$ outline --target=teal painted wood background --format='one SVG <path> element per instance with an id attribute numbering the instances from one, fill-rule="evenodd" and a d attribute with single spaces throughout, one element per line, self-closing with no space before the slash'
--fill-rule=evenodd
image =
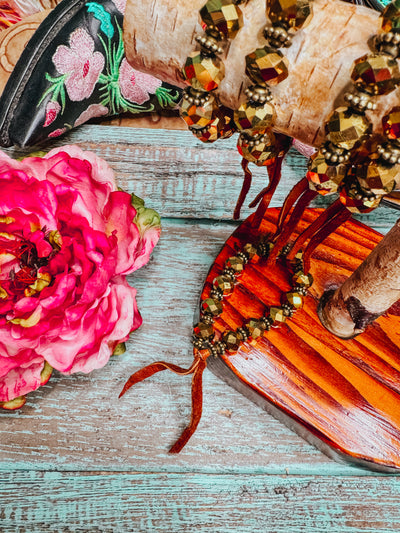
<path id="1" fill-rule="evenodd" d="M 207 371 L 204 380 L 204 416 L 196 434 L 179 456 L 168 456 L 167 451 L 190 417 L 190 381 L 165 373 L 137 386 L 118 401 L 118 395 L 127 377 L 136 369 L 156 359 L 166 359 L 185 366 L 191 361 L 190 333 L 201 287 L 211 262 L 236 225 L 230 218 L 243 178 L 233 139 L 210 146 L 201 145 L 188 132 L 107 127 L 90 125 L 73 132 L 64 142 L 76 143 L 105 157 L 114 169 L 120 186 L 145 198 L 147 204 L 159 211 L 163 218 L 163 236 L 149 264 L 129 279 L 138 290 L 138 302 L 145 325 L 133 334 L 126 353 L 90 375 L 54 376 L 47 386 L 30 395 L 26 407 L 14 413 L 0 412 L 0 533 L 37 532 L 192 532 L 250 533 L 387 532 L 400 529 L 400 479 L 395 476 L 379 476 L 365 470 L 333 462 Z M 280 205 L 291 185 L 304 174 L 305 159 L 293 151 L 284 166 L 284 181 L 273 204 Z M 398 218 L 396 211 L 382 208 L 362 219 L 384 234 Z M 262 170 L 257 170 L 250 199 L 266 184 Z"/>

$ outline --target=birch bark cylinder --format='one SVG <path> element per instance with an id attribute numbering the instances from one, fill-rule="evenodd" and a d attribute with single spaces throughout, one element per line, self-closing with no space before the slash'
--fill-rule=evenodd
<path id="1" fill-rule="evenodd" d="M 342 338 L 351 338 L 363 332 L 370 323 L 389 309 L 400 297 L 400 219 L 390 231 L 374 249 L 367 258 L 358 268 L 344 283 L 341 287 L 321 300 L 319 314 L 321 321 L 329 331 Z"/>
<path id="2" fill-rule="evenodd" d="M 379 14 L 369 8 L 353 5 L 337 0 L 313 0 L 313 15 L 309 24 L 294 35 L 292 47 L 283 50 L 283 54 L 289 59 L 289 77 L 272 89 L 277 113 L 276 130 L 312 145 L 320 143 L 324 136 L 324 122 L 328 114 L 338 105 L 344 103 L 343 93 L 352 87 L 350 76 L 353 61 L 371 50 L 367 44 L 380 28 Z M 199 21 L 199 11 L 206 0 L 127 0 L 124 28 L 124 36 L 127 59 L 134 68 L 146 72 L 180 87 L 186 86 L 182 78 L 181 69 L 189 53 L 196 48 L 195 36 L 202 33 Z M 245 73 L 245 56 L 258 47 L 266 46 L 263 30 L 268 23 L 265 12 L 265 0 L 252 0 L 241 7 L 244 17 L 244 26 L 230 43 L 224 61 L 226 73 L 218 91 L 222 102 L 232 108 L 238 107 L 239 103 L 245 100 L 244 89 L 251 84 Z M 374 124 L 375 131 L 381 131 L 381 118 L 388 110 L 399 102 L 399 92 L 395 91 L 383 98 L 377 99 L 378 109 L 368 116 Z"/>

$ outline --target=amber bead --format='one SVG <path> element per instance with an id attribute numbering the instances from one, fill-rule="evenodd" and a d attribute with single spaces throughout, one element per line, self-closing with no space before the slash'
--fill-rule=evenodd
<path id="1" fill-rule="evenodd" d="M 204 56 L 200 51 L 193 51 L 188 57 L 182 70 L 183 76 L 187 83 L 195 89 L 209 92 L 210 91 L 217 89 L 224 76 L 225 72 L 224 65 L 218 57 Z"/>
<path id="2" fill-rule="evenodd" d="M 219 139 L 224 139 L 228 138 L 234 134 L 235 130 L 232 125 L 231 117 L 227 116 L 226 114 L 221 112 L 221 108 L 220 108 L 213 112 L 213 116 L 214 120 L 203 129 L 199 130 L 195 133 L 199 140 L 205 143 L 210 143 L 214 142 Z"/>
<path id="3" fill-rule="evenodd" d="M 231 279 L 227 277 L 222 275 L 217 277 L 213 280 L 213 284 L 214 288 L 219 289 L 222 291 L 223 295 L 226 295 L 231 294 L 234 288 L 234 283 Z"/>
<path id="4" fill-rule="evenodd" d="M 239 274 L 244 271 L 245 265 L 243 259 L 237 256 L 231 256 L 225 263 L 225 268 L 230 269 L 231 269 L 236 273 L 234 274 Z"/>
<path id="5" fill-rule="evenodd" d="M 382 29 L 386 32 L 400 32 L 400 0 L 392 0 L 392 2 L 388 4 L 381 14 L 382 22 Z"/>
<path id="6" fill-rule="evenodd" d="M 211 298 L 206 298 L 208 299 L 203 300 L 201 304 L 201 309 L 203 313 L 208 315 L 217 316 L 221 314 L 223 310 L 223 307 L 221 302 L 215 299 Z"/>
<path id="7" fill-rule="evenodd" d="M 228 331 L 224 333 L 222 337 L 222 341 L 224 342 L 225 346 L 227 352 L 232 354 L 237 352 L 241 344 L 242 338 L 239 332 L 235 331 Z"/>
<path id="8" fill-rule="evenodd" d="M 215 115 L 218 111 L 218 105 L 214 97 L 211 93 L 204 104 L 197 105 L 184 98 L 181 103 L 179 111 L 181 117 L 191 129 L 203 129 L 209 125 L 212 124 L 215 119 Z"/>
<path id="9" fill-rule="evenodd" d="M 384 132 L 388 139 L 393 140 L 400 139 L 400 107 L 396 106 L 390 110 L 388 114 L 383 117 L 382 121 Z"/>
<path id="10" fill-rule="evenodd" d="M 273 124 L 276 114 L 274 105 L 270 102 L 266 102 L 261 105 L 256 105 L 249 102 L 244 102 L 234 113 L 234 121 L 236 126 L 239 131 L 247 130 L 251 132 L 255 132 L 266 129 Z"/>
<path id="11" fill-rule="evenodd" d="M 311 157 L 308 168 L 307 177 L 313 190 L 314 189 L 320 194 L 325 195 L 337 192 L 339 187 L 346 175 L 347 171 L 347 165 L 343 164 L 329 165 L 325 158 L 324 154 L 319 151 Z"/>
<path id="12" fill-rule="evenodd" d="M 234 39 L 238 31 L 243 25 L 243 17 L 241 9 L 231 0 L 209 0 L 200 10 L 201 25 L 205 31 L 208 28 L 215 28 L 227 38 Z"/>
<path id="13" fill-rule="evenodd" d="M 400 172 L 399 167 L 391 165 L 378 161 L 372 161 L 367 165 L 358 165 L 355 173 L 358 181 L 362 189 L 370 192 L 375 195 L 383 195 L 391 192 L 394 188 L 396 184 L 396 179 Z"/>
<path id="14" fill-rule="evenodd" d="M 267 16 L 271 21 L 273 25 L 277 25 L 282 24 L 296 30 L 306 25 L 310 21 L 312 13 L 312 9 L 310 0 L 271 0 L 267 2 Z"/>
<path id="15" fill-rule="evenodd" d="M 214 331 L 213 326 L 212 324 L 208 324 L 204 322 L 200 322 L 194 326 L 193 331 L 194 335 L 198 338 L 204 340 L 209 340 L 213 338 L 214 336 Z"/>
<path id="16" fill-rule="evenodd" d="M 382 54 L 366 54 L 355 61 L 352 72 L 351 77 L 355 85 L 358 89 L 366 92 L 372 95 L 383 95 L 392 92 L 400 82 L 400 72 L 396 61 L 388 55 Z"/>
<path id="17" fill-rule="evenodd" d="M 326 124 L 327 138 L 330 141 L 335 145 L 345 149 L 350 150 L 368 134 L 372 126 L 369 120 L 363 115 L 354 113 L 352 110 L 347 107 L 340 107 L 335 109 L 329 117 Z"/>
<path id="18" fill-rule="evenodd" d="M 242 157 L 248 161 L 260 166 L 268 165 L 276 158 L 278 150 L 277 149 L 275 136 L 271 131 L 262 133 L 257 140 L 257 143 L 252 142 L 248 136 L 244 135 L 239 135 L 237 146 L 238 151 Z"/>
<path id="19" fill-rule="evenodd" d="M 251 243 L 246 243 L 243 248 L 243 252 L 248 255 L 249 259 L 252 259 L 257 253 L 257 248 Z"/>
<path id="20" fill-rule="evenodd" d="M 292 278 L 292 282 L 294 286 L 301 286 L 307 288 L 311 286 L 313 282 L 313 278 L 311 274 L 305 274 L 304 271 L 300 270 L 294 274 Z"/>
<path id="21" fill-rule="evenodd" d="M 269 318 L 272 320 L 273 326 L 278 326 L 286 321 L 286 316 L 283 309 L 280 307 L 271 307 L 269 311 Z"/>
<path id="22" fill-rule="evenodd" d="M 265 331 L 265 328 L 263 324 L 260 320 L 256 319 L 251 319 L 246 323 L 246 327 L 249 334 L 249 341 L 258 339 L 259 338 L 263 336 Z"/>
<path id="23" fill-rule="evenodd" d="M 293 308 L 298 309 L 302 308 L 303 306 L 304 301 L 303 296 L 300 292 L 296 291 L 291 291 L 285 294 L 286 301 L 293 307 Z"/>
<path id="24" fill-rule="evenodd" d="M 280 51 L 270 47 L 266 46 L 265 47 L 256 49 L 251 53 L 246 56 L 246 73 L 254 83 L 262 85 L 266 83 L 270 85 L 276 85 L 288 77 L 288 61 L 286 57 L 284 57 Z"/>

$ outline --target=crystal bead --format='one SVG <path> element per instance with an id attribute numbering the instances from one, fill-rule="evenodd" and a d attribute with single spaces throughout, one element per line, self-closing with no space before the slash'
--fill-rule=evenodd
<path id="1" fill-rule="evenodd" d="M 244 102 L 234 113 L 234 121 L 236 126 L 239 131 L 247 130 L 254 131 L 264 130 L 270 126 L 274 122 L 276 114 L 274 105 L 270 102 L 266 102 L 261 105 L 256 105 L 249 102 Z"/>
<path id="2" fill-rule="evenodd" d="M 258 166 L 263 166 L 268 165 L 276 158 L 278 150 L 277 150 L 275 137 L 271 130 L 258 136 L 256 143 L 255 143 L 246 135 L 239 135 L 237 146 L 238 151 L 242 157 Z"/>
<path id="3" fill-rule="evenodd" d="M 383 117 L 382 121 L 384 132 L 388 139 L 392 140 L 396 140 L 400 139 L 400 107 L 396 106 L 390 110 L 388 114 Z"/>
<path id="4" fill-rule="evenodd" d="M 325 195 L 337 192 L 339 187 L 346 175 L 347 171 L 347 165 L 343 164 L 333 165 L 329 165 L 324 155 L 320 150 L 311 156 L 306 176 L 312 186 L 311 188 L 315 189 L 319 194 Z"/>
<path id="5" fill-rule="evenodd" d="M 220 83 L 224 77 L 225 71 L 224 64 L 216 57 L 207 57 L 203 55 L 198 51 L 194 51 L 188 56 L 185 64 L 182 70 L 183 76 L 187 83 L 195 89 L 209 92 L 218 88 Z"/>
<path id="6" fill-rule="evenodd" d="M 374 195 L 384 195 L 391 192 L 394 188 L 396 184 L 396 179 L 399 175 L 400 171 L 398 167 L 377 161 L 372 161 L 367 165 L 358 165 L 355 173 L 360 186 L 363 191 L 369 191 Z"/>
<path id="7" fill-rule="evenodd" d="M 310 21 L 312 13 L 312 9 L 310 0 L 271 0 L 267 2 L 267 16 L 271 21 L 273 25 L 277 25 L 282 24 L 296 30 L 306 25 Z"/>
<path id="8" fill-rule="evenodd" d="M 222 339 L 225 345 L 225 348 L 227 352 L 232 354 L 237 352 L 240 346 L 242 339 L 240 333 L 233 331 L 228 331 L 223 334 Z"/>
<path id="9" fill-rule="evenodd" d="M 266 46 L 265 47 L 256 49 L 245 57 L 246 63 L 246 73 L 252 81 L 258 84 L 262 84 L 266 83 L 270 85 L 276 85 L 288 77 L 288 61 L 286 57 L 284 57 L 280 51 L 270 47 Z"/>
<path id="10" fill-rule="evenodd" d="M 335 109 L 329 117 L 326 124 L 327 138 L 330 141 L 335 145 L 345 149 L 350 150 L 370 131 L 372 126 L 369 120 L 363 115 L 357 114 L 347 107 L 340 107 Z"/>
<path id="11" fill-rule="evenodd" d="M 308 288 L 312 285 L 313 281 L 313 278 L 311 274 L 305 274 L 303 270 L 300 270 L 294 274 L 292 278 L 292 282 L 294 286 L 302 286 Z"/>
<path id="12" fill-rule="evenodd" d="M 250 260 L 257 254 L 257 250 L 255 246 L 251 243 L 246 243 L 243 248 L 243 252 L 248 256 Z"/>
<path id="13" fill-rule="evenodd" d="M 193 329 L 193 333 L 197 338 L 205 340 L 209 340 L 213 338 L 214 336 L 214 331 L 213 326 L 212 324 L 208 324 L 204 322 L 200 322 L 195 325 Z"/>
<path id="14" fill-rule="evenodd" d="M 285 294 L 285 296 L 287 301 L 290 305 L 296 309 L 299 309 L 303 307 L 304 300 L 303 299 L 303 295 L 301 294 L 297 291 L 291 291 Z"/>
<path id="15" fill-rule="evenodd" d="M 260 320 L 256 319 L 251 319 L 246 323 L 246 327 L 248 331 L 249 335 L 249 340 L 255 340 L 263 336 L 265 331 L 265 328 L 263 324 Z"/>
<path id="16" fill-rule="evenodd" d="M 245 266 L 244 262 L 242 258 L 235 256 L 231 256 L 225 263 L 225 268 L 232 269 L 235 273 L 237 275 L 241 273 L 244 270 Z"/>
<path id="17" fill-rule="evenodd" d="M 226 295 L 231 294 L 234 288 L 234 282 L 229 278 L 225 276 L 217 276 L 213 281 L 213 285 L 216 289 L 220 289 L 222 291 L 223 295 Z"/>
<path id="18" fill-rule="evenodd" d="M 382 22 L 382 29 L 386 32 L 400 32 L 400 0 L 392 0 L 392 2 L 388 4 L 381 14 Z"/>
<path id="19" fill-rule="evenodd" d="M 366 54 L 355 61 L 352 72 L 351 77 L 355 85 L 359 90 L 364 91 L 372 95 L 382 95 L 387 94 L 394 90 L 400 82 L 400 72 L 396 61 L 389 56 L 384 54 Z"/>
<path id="20" fill-rule="evenodd" d="M 220 32 L 227 38 L 234 39 L 238 31 L 243 25 L 243 17 L 241 9 L 231 0 L 209 0 L 200 10 L 201 24 L 204 30 L 211 27 L 216 29 Z"/>
<path id="21" fill-rule="evenodd" d="M 204 128 L 213 123 L 216 114 L 218 110 L 218 105 L 214 97 L 211 93 L 205 104 L 196 105 L 188 100 L 183 98 L 179 110 L 181 118 L 183 119 L 190 128 L 195 130 Z"/>
<path id="22" fill-rule="evenodd" d="M 280 307 L 271 307 L 269 311 L 269 317 L 272 321 L 273 322 L 273 326 L 278 326 L 286 321 L 286 316 L 283 309 Z"/>
<path id="23" fill-rule="evenodd" d="M 204 299 L 201 304 L 201 309 L 204 314 L 215 316 L 221 315 L 223 311 L 223 307 L 221 302 L 215 299 L 210 298 Z"/>

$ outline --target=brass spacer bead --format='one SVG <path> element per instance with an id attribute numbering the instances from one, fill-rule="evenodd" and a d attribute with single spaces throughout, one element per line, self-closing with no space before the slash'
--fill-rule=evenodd
<path id="1" fill-rule="evenodd" d="M 290 304 L 287 302 L 286 302 L 281 305 L 281 306 L 286 317 L 292 317 L 295 312 L 295 308 Z"/>
<path id="2" fill-rule="evenodd" d="M 225 351 L 226 348 L 225 343 L 221 340 L 214 342 L 214 346 L 216 350 L 218 355 L 222 355 Z"/>
<path id="3" fill-rule="evenodd" d="M 289 47 L 292 45 L 292 39 L 288 32 L 287 28 L 282 25 L 277 25 L 273 26 L 269 26 L 265 27 L 263 34 L 265 38 L 268 42 L 270 46 L 274 48 Z"/>
<path id="4" fill-rule="evenodd" d="M 248 254 L 247 254 L 242 251 L 238 251 L 240 252 L 237 252 L 236 256 L 241 258 L 245 264 L 247 264 L 249 259 Z"/>
<path id="5" fill-rule="evenodd" d="M 244 342 L 248 339 L 249 335 L 247 331 L 244 327 L 239 327 L 237 330 L 237 334 L 238 332 Z"/>
<path id="6" fill-rule="evenodd" d="M 268 332 L 271 328 L 273 324 L 273 323 L 272 319 L 267 316 L 264 316 L 260 318 L 259 321 L 264 329 Z"/>
<path id="7" fill-rule="evenodd" d="M 400 49 L 400 34 L 392 32 L 384 32 L 386 33 L 379 34 L 375 36 L 374 43 L 375 48 L 377 51 L 390 56 L 395 59 L 395 58 L 399 57 Z"/>
<path id="8" fill-rule="evenodd" d="M 221 301 L 223 298 L 223 292 L 221 289 L 217 288 L 213 288 L 210 293 L 210 297 Z"/>
<path id="9" fill-rule="evenodd" d="M 363 114 L 368 110 L 376 110 L 377 105 L 371 98 L 369 94 L 363 93 L 356 93 L 348 92 L 344 94 L 344 99 L 355 112 Z"/>
<path id="10" fill-rule="evenodd" d="M 400 146 L 397 145 L 391 142 L 386 142 L 382 145 L 377 145 L 377 153 L 380 155 L 379 159 L 383 162 L 391 166 L 400 163 Z"/>
<path id="11" fill-rule="evenodd" d="M 350 151 L 343 148 L 338 147 L 334 145 L 328 141 L 320 148 L 320 152 L 324 155 L 325 160 L 330 164 L 334 165 L 346 162 L 350 159 Z"/>
<path id="12" fill-rule="evenodd" d="M 232 281 L 236 281 L 236 277 L 235 272 L 233 269 L 229 268 L 224 268 L 221 274 L 227 277 Z"/>
<path id="13" fill-rule="evenodd" d="M 201 53 L 207 56 L 213 56 L 217 54 L 222 54 L 223 50 L 219 43 L 218 39 L 211 35 L 199 35 L 195 37 L 196 42 L 200 45 Z"/>
<path id="14" fill-rule="evenodd" d="M 204 91 L 200 91 L 192 87 L 189 87 L 185 88 L 182 94 L 182 99 L 189 101 L 190 103 L 194 103 L 197 106 L 203 105 L 209 100 L 210 96 L 211 96 L 209 92 Z"/>
<path id="15" fill-rule="evenodd" d="M 267 86 L 259 85 L 254 85 L 245 89 L 244 93 L 245 93 L 249 100 L 253 105 L 262 105 L 273 100 L 273 96 Z"/>
<path id="16" fill-rule="evenodd" d="M 202 316 L 202 322 L 206 323 L 206 324 L 210 325 L 214 323 L 214 317 L 212 315 L 208 315 L 206 314 Z"/>

